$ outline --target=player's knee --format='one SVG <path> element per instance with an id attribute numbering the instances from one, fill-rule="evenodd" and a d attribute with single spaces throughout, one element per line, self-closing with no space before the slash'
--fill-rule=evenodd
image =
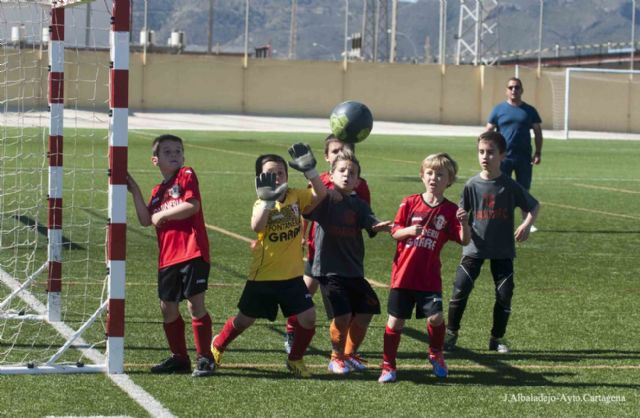
<path id="1" fill-rule="evenodd" d="M 315 327 L 316 317 L 315 307 L 312 307 L 301 313 L 297 314 L 298 322 L 303 328 L 310 329 Z"/>
<path id="2" fill-rule="evenodd" d="M 439 326 L 444 322 L 444 318 L 442 312 L 438 312 L 428 317 L 428 322 L 433 326 Z"/>
<path id="3" fill-rule="evenodd" d="M 496 300 L 500 305 L 506 309 L 510 309 L 513 292 L 515 286 L 512 278 L 506 279 L 499 284 L 496 290 Z"/>
<path id="4" fill-rule="evenodd" d="M 456 280 L 452 294 L 451 301 L 453 302 L 467 299 L 473 289 L 473 282 L 469 280 Z"/>

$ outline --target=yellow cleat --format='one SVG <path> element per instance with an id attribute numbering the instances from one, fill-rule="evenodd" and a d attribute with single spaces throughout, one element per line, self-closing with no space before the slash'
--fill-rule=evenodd
<path id="1" fill-rule="evenodd" d="M 211 351 L 214 361 L 216 367 L 220 367 L 222 359 L 223 353 L 222 351 L 215 347 L 214 343 L 218 335 L 216 335 L 212 338 L 211 347 Z"/>
<path id="2" fill-rule="evenodd" d="M 295 377 L 302 378 L 307 378 L 311 377 L 311 373 L 310 373 L 302 359 L 298 360 L 289 360 L 289 358 L 286 362 L 287 367 Z"/>

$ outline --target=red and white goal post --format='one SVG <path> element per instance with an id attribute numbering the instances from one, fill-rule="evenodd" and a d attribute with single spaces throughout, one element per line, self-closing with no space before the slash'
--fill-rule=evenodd
<path id="1" fill-rule="evenodd" d="M 0 104 L 2 108 L 0 146 L 0 374 L 71 373 L 94 372 L 123 373 L 124 341 L 128 120 L 128 72 L 129 62 L 130 0 L 110 0 L 102 2 L 63 0 L 56 1 L 0 0 Z"/>

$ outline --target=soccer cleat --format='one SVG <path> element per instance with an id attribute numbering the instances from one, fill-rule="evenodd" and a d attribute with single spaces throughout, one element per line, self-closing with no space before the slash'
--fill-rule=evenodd
<path id="1" fill-rule="evenodd" d="M 335 374 L 339 374 L 343 375 L 348 374 L 351 370 L 349 366 L 347 365 L 343 359 L 336 357 L 332 357 L 328 365 L 328 370 L 333 373 Z"/>
<path id="2" fill-rule="evenodd" d="M 284 347 L 287 354 L 290 354 L 291 350 L 292 349 L 295 336 L 294 332 L 286 332 L 285 336 Z"/>
<path id="3" fill-rule="evenodd" d="M 383 367 L 380 377 L 378 378 L 378 382 L 383 384 L 387 383 L 391 383 L 395 382 L 397 377 L 396 374 L 396 370 L 388 367 Z"/>
<path id="4" fill-rule="evenodd" d="M 345 361 L 346 365 L 353 371 L 366 371 L 368 367 L 367 366 L 368 362 L 359 355 L 359 354 L 355 353 L 348 356 Z"/>
<path id="5" fill-rule="evenodd" d="M 191 365 L 189 360 L 173 355 L 172 356 L 164 360 L 150 369 L 151 373 L 158 374 L 170 374 L 177 373 L 175 374 L 190 373 L 191 371 Z"/>
<path id="6" fill-rule="evenodd" d="M 196 363 L 196 367 L 191 375 L 194 377 L 207 377 L 213 375 L 216 367 L 214 360 L 206 357 L 199 357 Z"/>
<path id="7" fill-rule="evenodd" d="M 433 372 L 436 377 L 440 378 L 444 378 L 448 376 L 448 368 L 445 362 L 444 355 L 440 350 L 435 352 L 429 353 L 429 360 L 433 367 Z"/>
<path id="8" fill-rule="evenodd" d="M 211 347 L 211 351 L 215 365 L 216 367 L 220 367 L 223 354 L 223 351 L 220 351 L 215 345 L 215 341 L 218 336 L 218 334 L 212 338 Z"/>
<path id="9" fill-rule="evenodd" d="M 495 351 L 501 353 L 506 353 L 510 352 L 510 350 L 507 344 L 507 341 L 503 338 L 498 339 L 498 338 L 491 337 L 489 341 L 489 350 L 491 351 Z"/>
<path id="10" fill-rule="evenodd" d="M 443 347 L 445 351 L 450 352 L 455 350 L 458 337 L 457 333 L 449 330 L 448 328 L 446 332 L 446 333 Z"/>
<path id="11" fill-rule="evenodd" d="M 286 364 L 287 367 L 295 377 L 302 378 L 307 378 L 311 377 L 311 374 L 304 363 L 303 359 L 297 360 L 291 360 L 287 359 Z"/>

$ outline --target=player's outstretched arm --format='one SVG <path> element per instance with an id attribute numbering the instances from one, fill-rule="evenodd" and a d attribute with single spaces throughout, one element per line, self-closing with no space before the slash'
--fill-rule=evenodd
<path id="1" fill-rule="evenodd" d="M 254 207 L 251 220 L 251 227 L 254 232 L 260 232 L 264 230 L 269 219 L 269 214 L 271 209 L 275 208 L 276 201 L 282 198 L 288 187 L 288 183 L 284 183 L 276 187 L 276 173 L 262 173 L 256 177 L 255 181 L 256 187 L 256 193 L 262 204 Z"/>
<path id="2" fill-rule="evenodd" d="M 519 225 L 514 234 L 516 241 L 522 242 L 528 239 L 530 232 L 531 227 L 534 223 L 537 218 L 540 207 L 540 203 L 528 213 L 523 222 Z"/>
<path id="3" fill-rule="evenodd" d="M 127 172 L 127 187 L 128 191 L 132 194 L 134 205 L 139 222 L 143 226 L 149 226 L 152 224 L 151 217 L 146 204 L 142 195 L 141 190 L 134 178 Z"/>
<path id="4" fill-rule="evenodd" d="M 315 168 L 316 166 L 316 160 L 308 144 L 297 143 L 291 146 L 288 151 L 292 159 L 293 160 L 288 162 L 290 167 L 298 171 L 302 172 L 312 185 L 313 199 L 310 205 L 303 209 L 303 213 L 309 213 L 326 197 L 327 193 L 326 187 L 320 178 Z"/>

